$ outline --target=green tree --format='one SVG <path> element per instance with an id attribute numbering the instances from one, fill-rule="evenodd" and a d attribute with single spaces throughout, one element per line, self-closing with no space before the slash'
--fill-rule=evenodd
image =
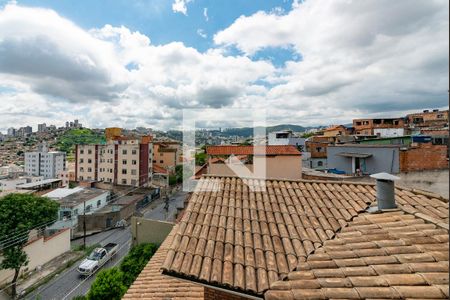
<path id="1" fill-rule="evenodd" d="M 154 244 L 141 244 L 132 248 L 130 252 L 124 259 L 120 266 L 120 270 L 124 273 L 124 281 L 127 287 L 131 285 L 141 272 L 144 268 L 150 259 L 156 251 L 158 247 Z"/>
<path id="2" fill-rule="evenodd" d="M 28 258 L 23 249 L 24 245 L 28 242 L 30 231 L 34 229 L 39 231 L 47 225 L 49 225 L 56 221 L 59 204 L 47 198 L 37 196 L 30 194 L 10 194 L 0 199 L 0 248 L 3 252 L 3 259 L 0 265 L 0 269 L 10 269 L 14 270 L 14 276 L 11 285 L 11 294 L 14 299 L 16 296 L 16 289 L 17 281 L 21 268 L 28 264 Z"/>
<path id="3" fill-rule="evenodd" d="M 124 282 L 124 274 L 116 267 L 110 269 L 104 270 L 99 273 L 90 290 L 87 296 L 88 300 L 120 300 L 127 290 L 127 287 Z"/>

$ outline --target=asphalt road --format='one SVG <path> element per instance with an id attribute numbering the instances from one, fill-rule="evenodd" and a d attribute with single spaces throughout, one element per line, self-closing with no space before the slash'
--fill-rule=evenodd
<path id="1" fill-rule="evenodd" d="M 187 192 L 179 191 L 173 195 L 169 199 L 169 206 L 167 210 L 165 207 L 165 203 L 162 199 L 158 199 L 159 202 L 156 207 L 153 208 L 145 213 L 144 214 L 144 218 L 148 219 L 157 220 L 161 221 L 174 222 L 176 218 L 177 208 L 179 207 L 183 207 L 185 200 L 187 196 Z"/>
<path id="2" fill-rule="evenodd" d="M 69 300 L 77 296 L 87 294 L 95 278 L 97 273 L 88 278 L 81 278 L 76 270 L 80 262 L 76 262 L 72 267 L 53 279 L 48 283 L 42 286 L 26 297 L 26 299 L 64 300 Z M 115 243 L 119 244 L 119 250 L 115 257 L 101 268 L 105 269 L 113 267 L 121 262 L 122 258 L 128 253 L 131 245 L 131 233 L 129 227 L 125 229 L 117 229 L 101 233 L 87 238 L 87 244 L 92 245 L 98 243 L 104 245 L 108 243 Z M 82 239 L 74 242 L 75 243 L 82 243 Z"/>

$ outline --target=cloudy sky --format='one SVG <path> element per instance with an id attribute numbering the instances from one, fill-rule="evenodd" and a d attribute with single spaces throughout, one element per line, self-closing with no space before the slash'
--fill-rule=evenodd
<path id="1" fill-rule="evenodd" d="M 84 124 L 92 127 L 121 126 L 131 128 L 142 126 L 164 129 L 179 128 L 184 108 L 250 108 L 267 109 L 269 124 L 290 123 L 304 125 L 347 123 L 356 117 L 397 116 L 416 110 L 448 107 L 449 57 L 449 0 L 251 0 L 78 0 L 28 0 L 8 1 L 0 0 L 0 132 L 11 126 L 35 125 L 39 122 L 61 125 L 67 120 L 77 118 Z M 218 117 L 218 123 L 227 121 L 227 117 Z"/>

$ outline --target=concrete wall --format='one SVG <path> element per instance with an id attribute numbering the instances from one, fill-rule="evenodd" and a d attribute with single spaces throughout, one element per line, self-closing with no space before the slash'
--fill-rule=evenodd
<path id="1" fill-rule="evenodd" d="M 365 163 L 366 169 L 362 171 L 366 174 L 373 174 L 383 172 L 391 173 L 395 174 L 400 172 L 399 155 L 399 147 L 366 147 L 350 146 L 346 147 L 338 146 L 328 146 L 328 160 L 327 158 L 328 168 L 333 169 L 335 168 L 339 170 L 344 171 L 348 174 L 353 174 L 352 165 L 352 157 L 344 157 L 337 155 L 340 153 L 358 153 L 371 154 L 372 156 L 365 159 Z"/>
<path id="2" fill-rule="evenodd" d="M 41 266 L 66 252 L 70 250 L 70 230 L 64 230 L 48 238 L 42 237 L 30 243 L 24 247 L 24 251 L 27 253 L 29 260 L 28 266 L 22 269 L 22 272 L 30 271 L 35 269 L 36 267 Z M 14 274 L 12 270 L 0 270 L 0 286 L 10 281 Z M 0 257 L 0 261 L 3 259 Z"/>
<path id="3" fill-rule="evenodd" d="M 254 176 L 281 179 L 293 179 L 291 180 L 301 179 L 302 169 L 302 163 L 301 156 L 283 156 L 279 156 L 257 157 L 252 158 L 255 165 L 259 163 L 264 160 L 266 165 L 266 174 L 254 174 Z M 236 176 L 232 169 L 229 168 L 226 164 L 222 163 L 214 163 L 208 165 L 208 174 L 218 175 L 225 176 Z M 245 166 L 249 171 L 253 173 L 254 169 L 254 165 L 246 164 Z M 242 176 L 249 176 L 251 175 L 243 173 Z"/>
<path id="4" fill-rule="evenodd" d="M 131 228 L 133 240 L 133 244 L 135 245 L 143 243 L 150 243 L 161 244 L 165 239 L 171 231 L 174 225 L 173 223 L 159 221 L 147 219 L 142 218 L 132 217 L 131 222 Z"/>
<path id="5" fill-rule="evenodd" d="M 405 132 L 404 128 L 375 128 L 374 131 L 374 135 L 378 135 L 381 137 L 391 137 L 404 136 Z"/>

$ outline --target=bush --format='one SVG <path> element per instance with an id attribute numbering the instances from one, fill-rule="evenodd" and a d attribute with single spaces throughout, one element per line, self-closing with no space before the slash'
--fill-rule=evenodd
<path id="1" fill-rule="evenodd" d="M 88 300 L 120 300 L 127 290 L 127 287 L 124 283 L 124 274 L 116 267 L 110 269 L 104 270 L 99 273 L 90 290 L 87 296 Z"/>
<path id="2" fill-rule="evenodd" d="M 129 287 L 139 275 L 150 259 L 157 250 L 157 246 L 153 244 L 143 244 L 133 247 L 129 254 L 124 259 L 120 266 L 120 270 L 124 273 L 125 284 Z"/>

